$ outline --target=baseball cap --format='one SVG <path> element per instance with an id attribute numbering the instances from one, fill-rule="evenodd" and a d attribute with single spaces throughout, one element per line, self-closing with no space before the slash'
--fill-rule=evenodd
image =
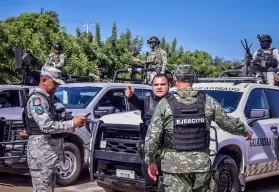
<path id="1" fill-rule="evenodd" d="M 186 64 L 180 64 L 182 65 L 177 65 L 175 70 L 174 71 L 174 75 L 180 76 L 187 75 L 187 76 L 190 75 L 196 75 L 194 69 L 192 65 Z"/>
<path id="2" fill-rule="evenodd" d="M 61 70 L 58 69 L 54 67 L 50 66 L 46 66 L 42 67 L 41 71 L 41 75 L 44 76 L 50 77 L 52 79 L 59 84 L 65 84 L 65 83 L 62 79 L 62 74 Z"/>

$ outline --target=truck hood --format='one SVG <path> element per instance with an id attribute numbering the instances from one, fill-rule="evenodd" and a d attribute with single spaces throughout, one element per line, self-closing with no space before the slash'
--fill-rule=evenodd
<path id="1" fill-rule="evenodd" d="M 4 108 L 0 109 L 0 117 L 3 117 L 8 120 L 17 120 L 22 118 L 23 108 L 19 107 L 14 107 L 10 108 Z"/>
<path id="2" fill-rule="evenodd" d="M 100 118 L 100 120 L 104 121 L 104 123 L 122 124 L 139 125 L 141 123 L 142 123 L 141 117 L 141 113 L 138 109 L 137 111 L 133 111 L 117 113 L 106 115 Z"/>
<path id="3" fill-rule="evenodd" d="M 23 108 L 19 107 L 15 107 L 11 108 L 6 108 L 0 109 L 0 117 L 4 117 L 5 119 L 12 120 L 17 120 L 22 118 L 22 116 Z M 93 113 L 89 110 L 85 109 L 68 109 L 66 110 L 72 112 L 72 115 L 75 116 L 86 115 L 87 113 Z M 93 114 L 92 114 L 88 117 L 90 118 L 93 118 Z"/>

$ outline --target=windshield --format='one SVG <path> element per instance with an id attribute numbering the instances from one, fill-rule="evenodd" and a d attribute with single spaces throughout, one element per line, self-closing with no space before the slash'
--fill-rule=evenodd
<path id="1" fill-rule="evenodd" d="M 231 112 L 235 111 L 238 105 L 243 93 L 242 92 L 228 91 L 210 90 L 199 90 L 201 91 L 206 94 L 207 94 L 212 97 L 220 103 L 223 108 L 227 113 L 231 113 Z M 172 94 L 176 91 L 171 91 L 168 93 Z"/>
<path id="2" fill-rule="evenodd" d="M 238 105 L 240 100 L 243 93 L 242 92 L 228 91 L 210 90 L 200 90 L 204 93 L 207 94 L 212 97 L 220 103 L 223 108 L 226 112 L 230 113 L 236 110 L 236 109 Z"/>
<path id="3" fill-rule="evenodd" d="M 100 87 L 59 87 L 56 91 L 55 95 L 58 97 L 65 107 L 65 108 L 72 109 L 81 109 L 86 108 L 88 104 L 89 104 L 102 88 Z"/>

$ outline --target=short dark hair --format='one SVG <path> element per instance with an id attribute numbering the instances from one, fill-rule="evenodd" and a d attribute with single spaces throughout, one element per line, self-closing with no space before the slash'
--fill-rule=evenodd
<path id="1" fill-rule="evenodd" d="M 162 73 L 158 74 L 157 74 L 153 77 L 151 85 L 152 84 L 153 86 L 154 79 L 157 78 L 161 78 L 165 77 L 167 81 L 167 84 L 170 84 L 169 79 L 165 74 L 160 74 Z"/>

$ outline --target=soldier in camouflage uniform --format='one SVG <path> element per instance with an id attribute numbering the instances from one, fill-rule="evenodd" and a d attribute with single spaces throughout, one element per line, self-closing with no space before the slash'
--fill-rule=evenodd
<path id="1" fill-rule="evenodd" d="M 147 132 L 145 143 L 145 161 L 149 164 L 148 169 L 151 178 L 155 180 L 158 174 L 158 169 L 154 158 L 158 149 L 158 145 L 162 144 L 162 158 L 161 167 L 163 174 L 163 179 L 166 192 L 189 192 L 195 191 L 204 192 L 208 190 L 211 176 L 211 168 L 209 144 L 210 142 L 210 129 L 211 121 L 215 121 L 223 130 L 233 134 L 251 138 L 252 132 L 246 129 L 245 125 L 237 118 L 229 117 L 217 101 L 211 97 L 200 92 L 193 90 L 192 85 L 196 78 L 193 68 L 189 65 L 179 65 L 174 73 L 174 79 L 177 89 L 174 93 L 162 99 L 157 105 Z"/>
<path id="2" fill-rule="evenodd" d="M 262 36 L 258 36 L 260 43 L 261 48 L 254 53 L 253 56 L 253 65 L 256 65 L 264 67 L 264 66 L 269 65 L 270 67 L 277 68 L 278 66 L 279 58 L 279 54 L 278 49 L 274 48 L 271 48 L 272 38 L 268 35 L 260 35 Z M 259 72 L 257 72 L 256 75 L 259 76 L 266 76 L 266 79 L 267 83 L 273 85 L 277 83 L 275 82 L 274 81 L 275 73 L 273 72 L 267 72 L 266 74 Z M 264 83 L 261 81 L 259 81 L 259 83 Z"/>
<path id="3" fill-rule="evenodd" d="M 165 73 L 166 68 L 167 64 L 167 52 L 159 47 L 160 43 L 160 41 L 157 37 L 153 36 L 148 40 L 147 39 L 147 44 L 149 44 L 151 51 L 147 57 L 147 63 L 153 63 L 148 67 L 157 68 L 161 73 Z M 151 82 L 156 74 L 156 72 L 149 72 L 147 73 L 148 77 L 148 81 L 151 85 Z"/>
<path id="4" fill-rule="evenodd" d="M 22 115 L 27 134 L 29 135 L 27 149 L 27 163 L 31 173 L 33 188 L 33 192 L 54 192 L 56 181 L 57 168 L 64 160 L 63 138 L 69 133 L 73 133 L 75 129 L 81 127 L 86 123 L 87 119 L 86 117 L 73 117 L 66 112 L 64 106 L 54 94 L 59 84 L 65 84 L 61 78 L 61 71 L 53 67 L 43 67 L 41 73 L 39 88 L 36 88 L 30 95 L 24 106 L 24 111 Z"/>
<path id="5" fill-rule="evenodd" d="M 62 71 L 63 73 L 63 68 L 65 64 L 65 57 L 62 53 L 62 45 L 58 42 L 53 45 L 54 52 L 49 55 L 47 60 L 44 66 L 51 66 L 56 68 Z"/>
<path id="6" fill-rule="evenodd" d="M 88 74 L 94 78 L 94 82 L 112 82 L 109 78 L 108 80 L 107 74 L 107 70 L 104 68 L 100 68 L 98 72 L 97 71 L 97 75 L 93 74 Z"/>

